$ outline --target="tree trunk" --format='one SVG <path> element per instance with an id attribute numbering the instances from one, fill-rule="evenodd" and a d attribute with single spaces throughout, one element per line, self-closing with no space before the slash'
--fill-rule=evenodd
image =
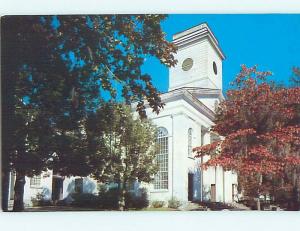
<path id="1" fill-rule="evenodd" d="M 258 191 L 257 206 L 257 210 L 261 211 L 259 210 L 261 210 L 260 195 L 260 188 L 262 184 L 262 174 L 260 174 L 259 177 L 259 182 Z"/>
<path id="2" fill-rule="evenodd" d="M 126 202 L 125 199 L 126 193 L 127 179 L 128 179 L 126 174 L 128 169 L 128 164 L 127 166 L 126 161 L 124 161 L 125 165 L 125 167 L 123 175 L 121 179 L 122 183 L 122 188 L 120 198 L 120 210 L 122 211 L 127 210 L 126 206 Z M 125 154 L 126 158 L 128 154 L 127 148 L 127 145 L 125 145 Z"/>
<path id="3" fill-rule="evenodd" d="M 119 189 L 119 208 L 122 212 L 123 211 L 127 210 L 126 205 L 126 192 L 127 194 L 126 187 L 126 182 L 125 179 L 122 183 L 121 187 Z"/>
<path id="4" fill-rule="evenodd" d="M 258 196 L 257 201 L 257 210 L 259 210 L 260 212 L 261 208 L 260 199 Z"/>
<path id="5" fill-rule="evenodd" d="M 13 211 L 23 211 L 24 209 L 24 203 L 23 199 L 24 195 L 24 186 L 26 182 L 25 179 L 25 174 L 22 172 L 16 171 L 16 178 L 14 190 L 14 200 Z"/>
<path id="6" fill-rule="evenodd" d="M 6 170 L 7 169 L 3 167 L 5 166 L 2 166 L 3 170 L 2 171 L 2 210 L 4 211 L 8 211 L 8 205 L 9 189 L 9 174 L 10 172 Z"/>
<path id="7" fill-rule="evenodd" d="M 11 36 L 12 34 L 7 32 L 11 31 L 9 20 L 2 18 L 1 23 L 2 35 L 1 44 L 1 48 L 2 54 L 7 54 L 2 56 L 1 65 L 2 70 L 1 75 L 1 88 L 2 94 L 1 96 L 2 100 L 1 123 L 2 127 L 1 131 L 2 145 L 2 156 L 1 160 L 2 176 L 2 207 L 3 211 L 8 211 L 9 186 L 10 164 L 10 159 L 11 149 L 14 145 L 14 138 L 13 134 L 15 130 L 15 104 L 16 106 L 15 97 L 15 92 L 16 76 L 12 71 L 15 65 L 18 66 L 14 55 L 11 51 L 12 46 L 11 41 L 12 41 Z"/>
<path id="8" fill-rule="evenodd" d="M 123 211 L 127 210 L 126 201 L 126 197 L 127 191 L 126 187 L 127 181 L 125 178 L 122 182 L 123 183 L 119 183 L 119 208 L 122 212 Z"/>
<path id="9" fill-rule="evenodd" d="M 123 186 L 122 188 L 120 197 L 120 201 L 119 203 L 121 212 L 122 211 L 123 211 L 127 210 L 126 205 L 125 197 L 126 193 L 126 190 Z"/>

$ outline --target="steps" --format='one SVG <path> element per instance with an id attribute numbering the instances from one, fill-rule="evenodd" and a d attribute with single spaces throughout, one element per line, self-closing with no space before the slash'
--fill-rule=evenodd
<path id="1" fill-rule="evenodd" d="M 8 203 L 8 209 L 10 212 L 13 208 L 13 206 L 14 200 L 9 200 Z"/>
<path id="2" fill-rule="evenodd" d="M 182 211 L 206 211 L 207 209 L 208 208 L 199 205 L 199 204 L 188 201 L 189 202 L 184 202 L 178 209 Z"/>
<path id="3" fill-rule="evenodd" d="M 242 211 L 251 210 L 250 208 L 240 203 L 234 202 L 235 203 L 231 203 L 230 206 L 231 206 L 235 209 L 232 210 L 234 210 Z"/>

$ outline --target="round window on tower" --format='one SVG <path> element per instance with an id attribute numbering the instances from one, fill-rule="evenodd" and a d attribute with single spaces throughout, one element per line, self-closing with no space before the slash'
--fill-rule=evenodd
<path id="1" fill-rule="evenodd" d="M 189 58 L 188 58 L 184 60 L 182 64 L 182 69 L 185 71 L 187 71 L 191 69 L 193 65 L 193 59 Z"/>
<path id="2" fill-rule="evenodd" d="M 217 75 L 217 66 L 215 62 L 213 62 L 213 70 L 215 75 Z"/>

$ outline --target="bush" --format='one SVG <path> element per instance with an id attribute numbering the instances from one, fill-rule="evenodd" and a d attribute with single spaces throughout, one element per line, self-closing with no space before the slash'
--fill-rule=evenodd
<path id="1" fill-rule="evenodd" d="M 114 188 L 108 189 L 104 188 L 100 188 L 98 196 L 99 198 L 99 204 L 100 208 L 105 209 L 113 210 L 114 209 L 118 209 L 119 207 L 119 195 L 118 188 Z"/>
<path id="2" fill-rule="evenodd" d="M 160 208 L 164 206 L 164 201 L 153 201 L 152 203 L 152 207 L 156 208 Z"/>
<path id="3" fill-rule="evenodd" d="M 168 201 L 168 207 L 171 208 L 176 209 L 181 206 L 181 202 L 174 197 L 172 198 Z"/>
<path id="4" fill-rule="evenodd" d="M 33 207 L 44 206 L 50 206 L 52 205 L 52 201 L 48 199 L 46 199 L 46 197 L 44 193 L 42 191 L 41 193 L 37 193 L 36 197 L 32 197 L 31 199 L 32 205 Z"/>
<path id="5" fill-rule="evenodd" d="M 70 202 L 68 203 L 66 199 L 61 200 L 57 201 L 55 205 L 58 206 L 68 206 L 72 203 Z"/>
<path id="6" fill-rule="evenodd" d="M 149 206 L 149 203 L 147 191 L 145 188 L 141 188 L 143 189 L 140 189 L 140 195 L 138 196 L 133 193 L 130 192 L 126 194 L 125 199 L 125 203 L 127 208 L 141 209 Z"/>
<path id="7" fill-rule="evenodd" d="M 71 203 L 72 205 L 73 206 L 87 208 L 98 208 L 100 203 L 99 202 L 99 197 L 96 195 L 89 193 L 74 193 L 73 195 L 72 193 L 73 202 Z"/>
<path id="8" fill-rule="evenodd" d="M 73 206 L 87 208 L 94 208 L 106 210 L 115 210 L 119 209 L 119 193 L 118 188 L 113 188 L 107 189 L 107 187 L 100 187 L 98 195 L 87 193 L 83 193 L 77 194 L 79 193 L 72 194 L 73 201 L 71 205 Z M 146 189 L 141 189 L 139 197 L 132 193 L 127 193 L 125 197 L 125 201 L 127 209 L 128 208 L 141 209 L 145 207 L 148 207 L 149 203 Z M 64 206 L 65 202 L 61 201 Z"/>

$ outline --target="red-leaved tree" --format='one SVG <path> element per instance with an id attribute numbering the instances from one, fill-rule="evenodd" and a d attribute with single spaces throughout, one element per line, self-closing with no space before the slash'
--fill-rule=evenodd
<path id="1" fill-rule="evenodd" d="M 243 64 L 241 70 L 237 76 L 233 83 L 235 89 L 227 91 L 227 99 L 220 104 L 216 112 L 215 125 L 210 129 L 225 138 L 204 146 L 194 148 L 197 157 L 208 155 L 212 157 L 201 167 L 215 166 L 220 165 L 226 170 L 235 170 L 238 174 L 240 187 L 243 189 L 244 195 L 254 198 L 258 198 L 263 194 L 275 195 L 278 190 L 287 190 L 292 186 L 300 183 L 292 179 L 295 174 L 295 170 L 300 164 L 300 112 L 299 108 L 300 102 L 300 87 L 288 88 L 278 88 L 266 80 L 272 73 L 258 71 L 256 67 L 248 68 Z M 260 204 L 258 199 L 257 207 L 260 209 Z"/>

